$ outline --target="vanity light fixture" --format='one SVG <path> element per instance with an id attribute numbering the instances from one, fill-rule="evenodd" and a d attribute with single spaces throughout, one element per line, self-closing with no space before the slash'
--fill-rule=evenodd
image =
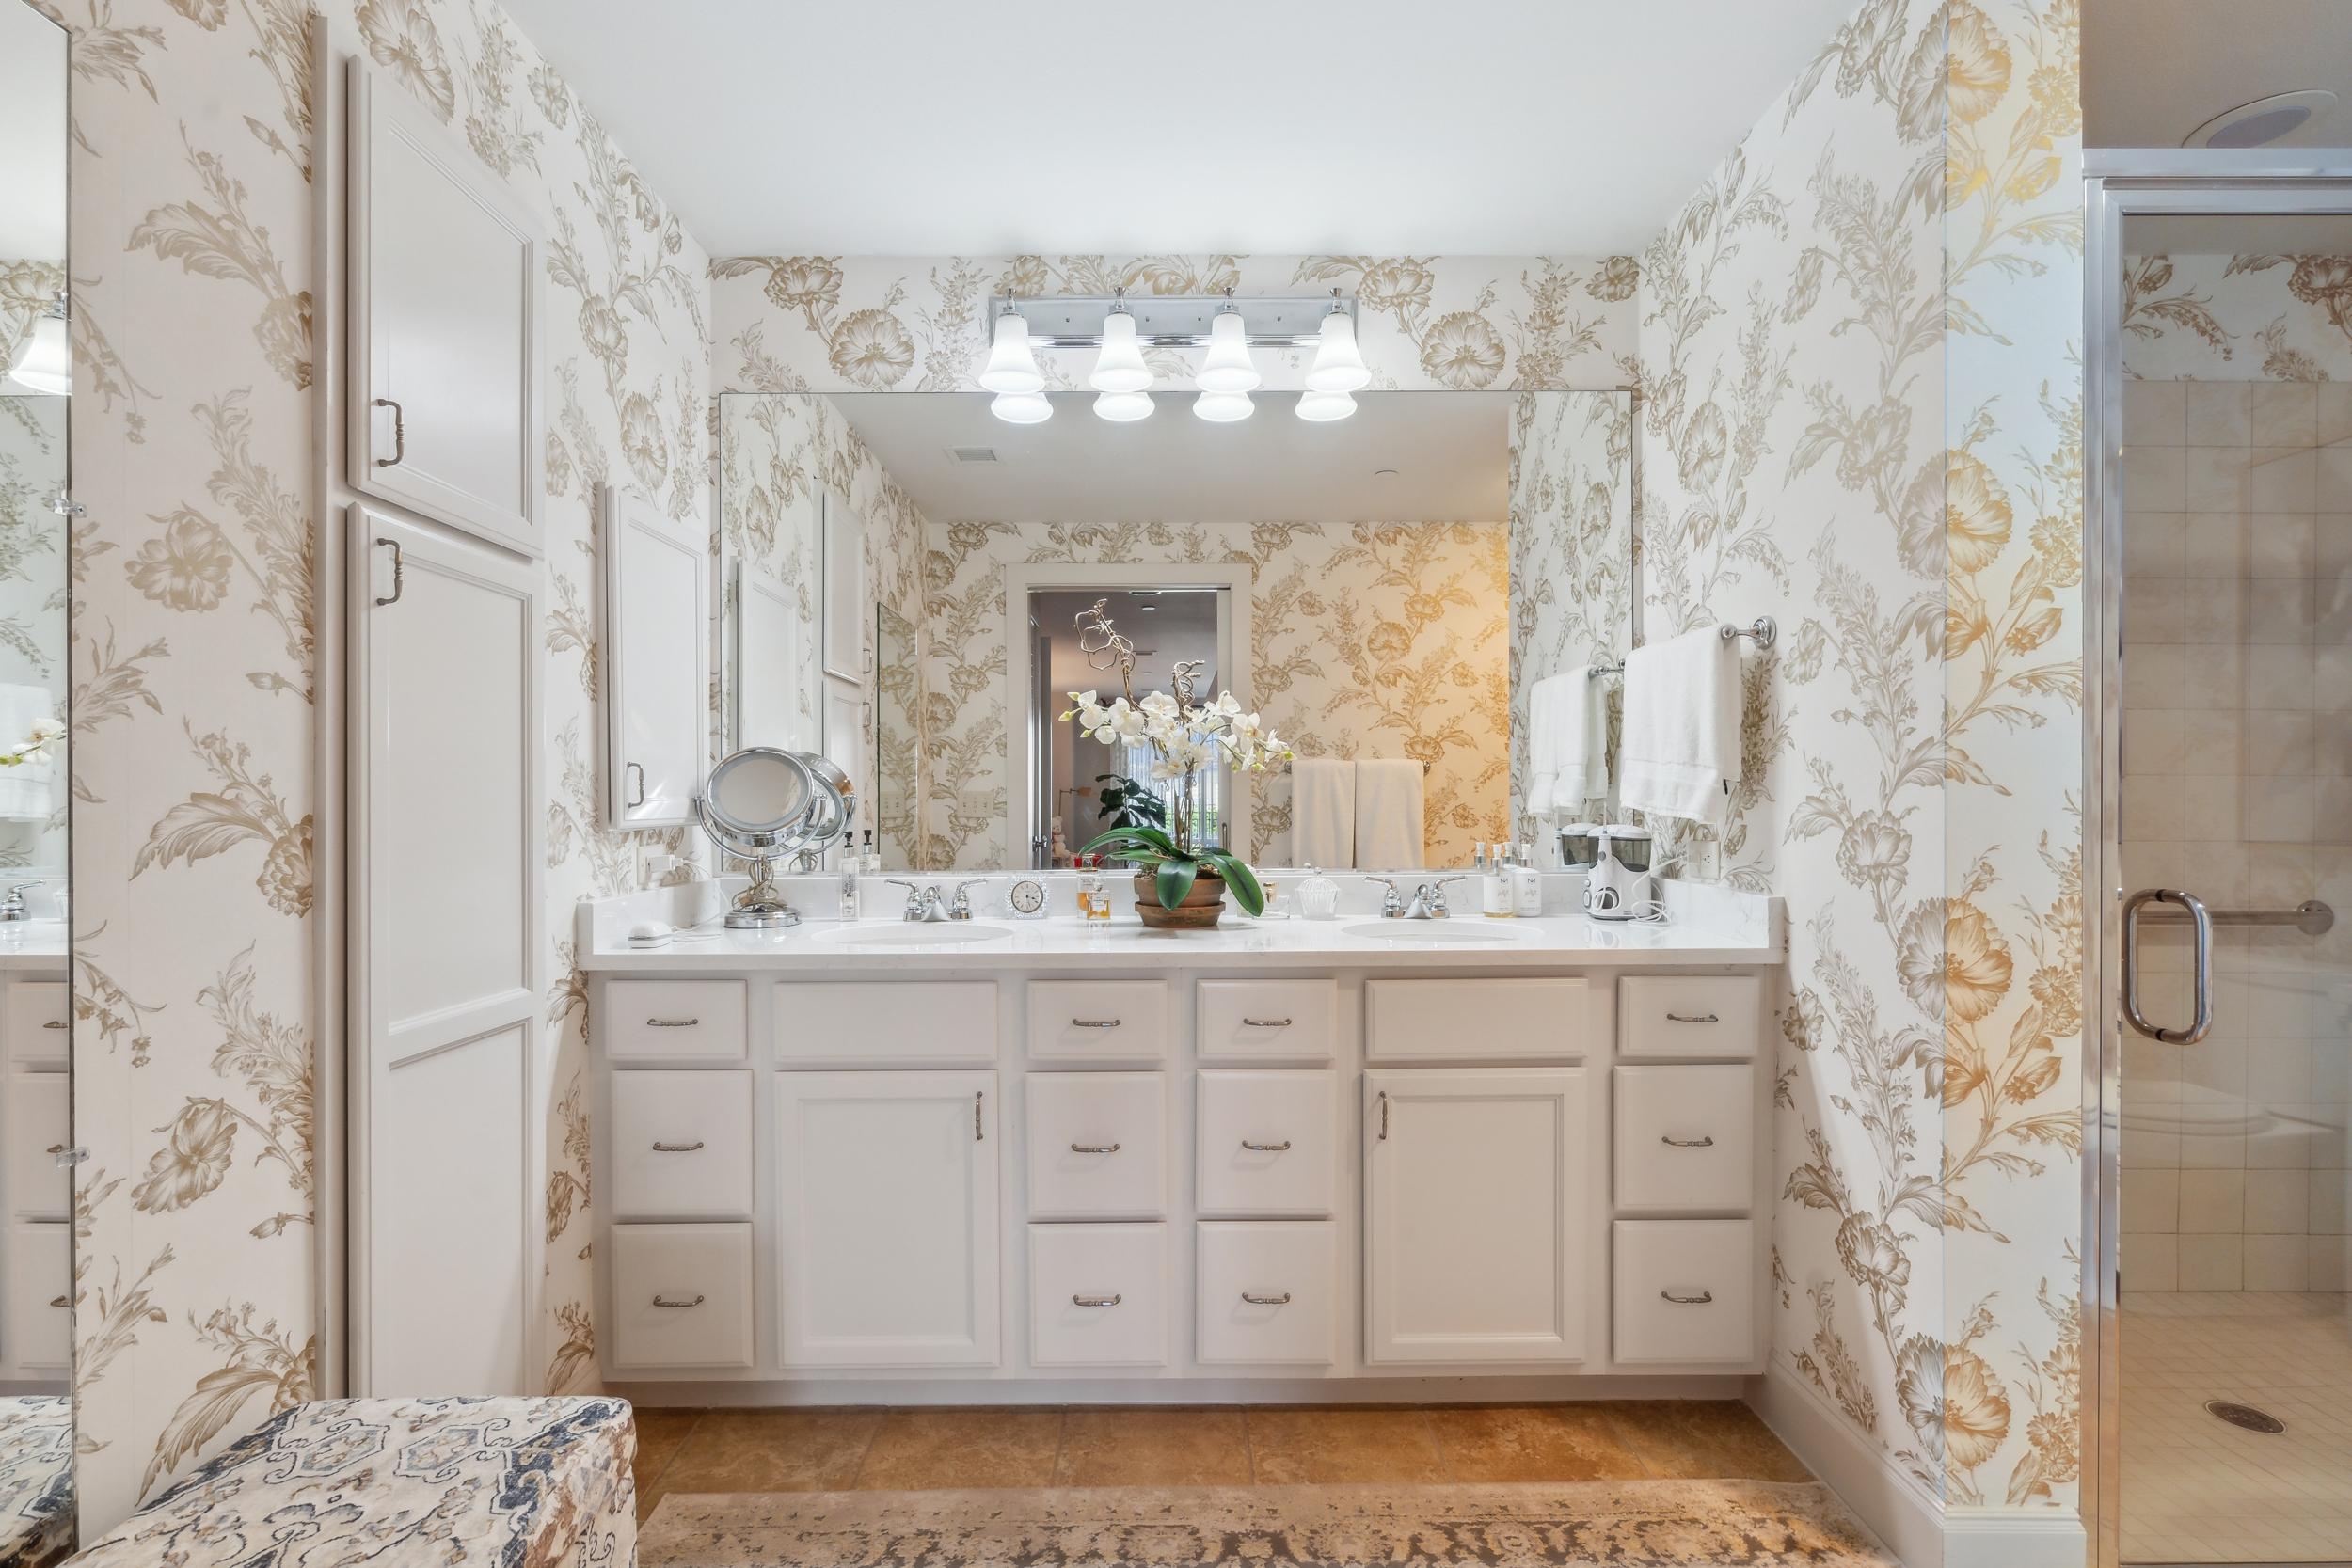
<path id="1" fill-rule="evenodd" d="M 992 346 L 986 365 L 977 379 L 982 388 L 997 394 L 1023 395 L 1041 393 L 1045 381 L 1031 349 L 1026 320 L 1009 304 L 994 323 Z"/>
<path id="2" fill-rule="evenodd" d="M 1250 356 L 1246 323 L 1229 287 L 1224 305 L 1213 321 L 1208 352 L 1195 378 L 1196 387 L 1207 394 L 1245 394 L 1262 385 L 1262 378 Z"/>
<path id="3" fill-rule="evenodd" d="M 1368 386 L 1373 377 L 1357 343 L 1354 321 L 1340 301 L 1338 289 L 1334 288 L 1332 304 L 1318 328 L 1315 357 L 1303 379 L 1308 390 L 1318 393 L 1349 393 Z"/>
<path id="4" fill-rule="evenodd" d="M 1345 419 L 1356 411 L 1356 402 L 1349 392 L 1308 390 L 1300 395 L 1295 407 L 1296 418 L 1312 422 L 1328 422 Z"/>
<path id="5" fill-rule="evenodd" d="M 1233 422 L 1248 419 L 1254 413 L 1254 404 L 1246 392 L 1203 390 L 1196 398 L 1192 409 L 1197 418 L 1215 422 Z"/>
<path id="6" fill-rule="evenodd" d="M 1135 317 L 1124 303 L 1122 287 L 1116 292 L 1114 302 L 1104 321 L 1102 349 L 1088 379 L 1089 387 L 1102 393 L 1142 393 L 1151 386 L 1153 376 L 1142 355 Z"/>
<path id="7" fill-rule="evenodd" d="M 1154 401 L 1146 391 L 1099 392 L 1093 401 L 1093 411 L 1098 418 L 1114 422 L 1134 422 L 1149 418 L 1154 410 Z"/>
<path id="8" fill-rule="evenodd" d="M 1013 424 L 1039 424 L 1050 420 L 1053 414 L 1052 403 L 1041 390 L 1025 393 L 1000 393 L 992 400 L 991 412 L 998 419 Z"/>
<path id="9" fill-rule="evenodd" d="M 72 358 L 68 332 L 67 295 L 59 290 L 48 310 L 38 318 L 17 358 L 2 379 L 23 389 L 40 395 L 70 396 L 72 388 Z"/>

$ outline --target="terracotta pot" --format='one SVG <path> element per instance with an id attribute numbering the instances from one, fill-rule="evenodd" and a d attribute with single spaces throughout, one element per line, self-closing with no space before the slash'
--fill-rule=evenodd
<path id="1" fill-rule="evenodd" d="M 1136 911 L 1146 927 L 1183 929 L 1214 928 L 1218 923 L 1224 908 L 1225 883 L 1220 876 L 1203 867 L 1184 900 L 1173 910 L 1163 908 L 1158 897 L 1154 875 L 1149 871 L 1136 872 L 1134 880 Z"/>

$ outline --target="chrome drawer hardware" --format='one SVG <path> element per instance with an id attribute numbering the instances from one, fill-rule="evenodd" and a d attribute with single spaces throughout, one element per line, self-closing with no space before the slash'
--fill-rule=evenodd
<path id="1" fill-rule="evenodd" d="M 54 1155 L 56 1166 L 69 1168 L 77 1166 L 89 1159 L 90 1152 L 87 1146 L 57 1146 L 46 1151 Z"/>
<path id="2" fill-rule="evenodd" d="M 1666 1146 L 1682 1148 L 1701 1148 L 1714 1147 L 1714 1141 L 1710 1134 L 1695 1139 L 1677 1138 L 1672 1135 L 1662 1135 L 1661 1141 Z"/>
<path id="3" fill-rule="evenodd" d="M 1666 1015 L 1668 1021 L 1682 1023 L 1698 1023 L 1712 1024 L 1720 1022 L 1719 1016 L 1712 1012 L 1697 1015 L 1683 1015 L 1669 1011 Z"/>
<path id="4" fill-rule="evenodd" d="M 1111 1307 L 1120 1305 L 1123 1299 L 1123 1293 L 1115 1293 L 1107 1295 L 1082 1295 L 1074 1294 L 1072 1298 L 1073 1305 L 1084 1307 Z"/>
<path id="5" fill-rule="evenodd" d="M 1286 1139 L 1279 1143 L 1261 1143 L 1244 1139 L 1240 1146 L 1246 1150 L 1253 1152 L 1284 1152 L 1290 1150 L 1293 1146 L 1292 1141 Z"/>
<path id="6" fill-rule="evenodd" d="M 1387 1141 L 1389 1137 L 1389 1098 L 1385 1090 L 1378 1094 L 1379 1122 L 1378 1141 Z"/>
<path id="7" fill-rule="evenodd" d="M 673 1028 L 699 1026 L 699 1017 L 681 1020 L 650 1018 L 646 1022 L 647 1026 L 659 1028 Z"/>
<path id="8" fill-rule="evenodd" d="M 405 460 L 405 413 L 399 402 L 389 398 L 377 397 L 373 400 L 372 407 L 389 407 L 393 411 L 395 445 L 393 455 L 389 458 L 375 458 L 374 465 L 380 467 L 397 466 Z"/>
<path id="9" fill-rule="evenodd" d="M 1092 1029 L 1114 1029 L 1121 1026 L 1122 1021 L 1119 1019 L 1102 1020 L 1074 1019 L 1071 1021 L 1073 1027 Z"/>
<path id="10" fill-rule="evenodd" d="M 631 809 L 644 806 L 645 802 L 644 783 L 644 771 L 642 765 L 633 761 L 625 763 L 625 780 L 631 771 L 635 774 L 637 787 L 634 798 L 625 800 L 625 806 Z"/>
<path id="11" fill-rule="evenodd" d="M 1269 1306 L 1278 1307 L 1289 1305 L 1293 1299 L 1292 1292 L 1285 1291 L 1278 1295 L 1262 1295 L 1244 1291 L 1241 1298 L 1245 1303 L 1255 1306 Z"/>
<path id="12" fill-rule="evenodd" d="M 1097 1155 L 1115 1154 L 1120 1150 L 1121 1146 L 1118 1141 L 1105 1145 L 1084 1145 L 1073 1143 L 1070 1144 L 1071 1152 L 1079 1154 Z"/>
<path id="13" fill-rule="evenodd" d="M 1669 1290 L 1661 1290 L 1661 1296 L 1671 1303 L 1686 1305 L 1702 1305 L 1710 1303 L 1714 1300 L 1711 1291 L 1704 1291 L 1696 1295 L 1679 1295 Z"/>
<path id="14" fill-rule="evenodd" d="M 377 546 L 390 547 L 393 553 L 393 582 L 391 595 L 375 597 L 373 602 L 378 608 L 399 603 L 405 592 L 405 559 L 402 546 L 396 539 L 379 537 L 374 541 Z"/>
<path id="15" fill-rule="evenodd" d="M 651 1147 L 654 1151 L 668 1153 L 699 1151 L 707 1147 L 705 1140 L 697 1140 L 690 1144 L 669 1144 L 657 1141 Z"/>
<path id="16" fill-rule="evenodd" d="M 60 1156 L 66 1153 L 69 1146 L 61 1144 L 47 1147 L 44 1152 L 53 1157 Z"/>
<path id="17" fill-rule="evenodd" d="M 984 1141 L 984 1133 L 982 1120 L 982 1106 L 984 1091 L 976 1091 L 974 1098 L 973 1122 L 976 1141 Z"/>
<path id="18" fill-rule="evenodd" d="M 52 1299 L 49 1304 L 50 1307 L 62 1309 L 71 1307 L 71 1298 L 65 1295 L 61 1295 Z"/>
<path id="19" fill-rule="evenodd" d="M 1255 1028 L 1285 1028 L 1293 1025 L 1292 1018 L 1266 1019 L 1245 1017 L 1242 1021 L 1245 1026 Z"/>
<path id="20" fill-rule="evenodd" d="M 652 1304 L 657 1307 L 672 1309 L 690 1309 L 705 1304 L 707 1296 L 699 1293 L 691 1301 L 673 1301 L 657 1294 L 652 1299 Z"/>
<path id="21" fill-rule="evenodd" d="M 52 1019 L 44 1022 L 41 1026 L 45 1029 L 61 1030 L 71 1027 L 67 1021 Z"/>

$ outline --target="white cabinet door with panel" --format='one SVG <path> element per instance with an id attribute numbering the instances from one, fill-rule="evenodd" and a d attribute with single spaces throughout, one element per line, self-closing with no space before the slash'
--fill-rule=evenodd
<path id="1" fill-rule="evenodd" d="M 993 1367 L 1000 1362 L 998 1161 L 1002 1141 L 996 1074 L 989 1070 L 779 1072 L 775 1224 L 781 1363 L 788 1367 Z"/>
<path id="2" fill-rule="evenodd" d="M 71 1217 L 70 1168 L 59 1164 L 57 1157 L 70 1145 L 70 1077 L 63 1073 L 14 1073 L 0 1082 L 0 1099 L 5 1101 L 6 1169 L 0 1176 L 5 1181 L 8 1211 L 17 1219 L 63 1221 Z"/>
<path id="3" fill-rule="evenodd" d="M 758 746 L 804 751 L 816 748 L 819 720 L 811 695 L 815 687 L 797 603 L 790 588 L 762 571 L 739 564 L 734 583 L 732 668 L 739 674 L 730 694 L 731 749 Z M 757 678 L 740 678 L 747 672 L 759 672 Z"/>
<path id="4" fill-rule="evenodd" d="M 1364 1073 L 1366 1359 L 1373 1362 L 1574 1362 L 1585 1359 L 1588 1207 L 1586 1077 L 1582 1069 L 1375 1069 Z"/>
<path id="5" fill-rule="evenodd" d="M 603 644 L 607 679 L 607 820 L 629 830 L 691 822 L 707 750 L 708 655 L 707 528 L 698 513 L 677 520 L 634 489 L 599 485 L 600 544 L 605 618 Z"/>
<path id="6" fill-rule="evenodd" d="M 349 477 L 356 488 L 505 547 L 533 555 L 542 553 L 543 450 L 541 341 L 544 237 L 538 217 L 411 93 L 356 61 L 352 64 L 348 218 L 350 383 Z"/>

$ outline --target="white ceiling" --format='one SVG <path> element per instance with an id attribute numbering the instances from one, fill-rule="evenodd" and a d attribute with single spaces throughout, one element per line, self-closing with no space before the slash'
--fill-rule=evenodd
<path id="1" fill-rule="evenodd" d="M 1829 39 L 1855 0 L 1685 0 L 1647 5 L 1554 0 L 1200 0 L 1171 10 L 1113 8 L 1070 0 L 505 0 L 509 9 L 711 254 L 1309 253 L 1637 254 Z"/>
<path id="2" fill-rule="evenodd" d="M 1515 393 L 1370 392 L 1358 395 L 1359 412 L 1345 420 L 1316 424 L 1295 418 L 1295 394 L 1260 394 L 1253 417 L 1230 425 L 1206 422 L 1189 413 L 1190 394 L 1159 394 L 1153 417 L 1129 425 L 1104 421 L 1090 414 L 1091 393 L 1053 394 L 1057 414 L 1042 425 L 1013 425 L 993 418 L 979 393 L 887 393 L 835 396 L 833 400 L 930 521 L 988 520 L 1073 523 L 1237 521 L 1502 521 L 1508 510 L 1508 420 Z M 948 452 L 953 446 L 993 448 L 1000 462 L 958 464 Z"/>
<path id="3" fill-rule="evenodd" d="M 2186 136 L 2213 117 L 2257 99 L 2296 89 L 2325 88 L 2337 92 L 2341 103 L 2325 121 L 2314 119 L 2278 145 L 2352 146 L 2352 7 L 2340 0 L 2087 0 L 2083 11 L 2083 86 L 2086 142 L 2092 147 L 2179 147 Z"/>
<path id="4" fill-rule="evenodd" d="M 0 150 L 5 150 L 5 180 L 0 180 L 0 258 L 56 261 L 66 256 L 67 196 L 66 33 L 27 5 L 0 5 Z"/>

